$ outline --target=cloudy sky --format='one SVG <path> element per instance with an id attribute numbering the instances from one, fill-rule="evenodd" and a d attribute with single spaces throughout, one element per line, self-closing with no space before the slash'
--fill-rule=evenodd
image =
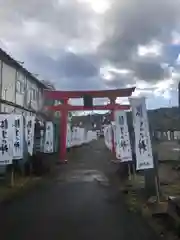
<path id="1" fill-rule="evenodd" d="M 135 94 L 137 96 L 146 96 L 147 100 L 148 108 L 157 108 L 167 106 L 177 105 L 177 85 L 180 78 L 180 59 L 179 55 L 180 51 L 180 0 L 62 0 L 33 0 L 29 1 L 19 0 L 0 0 L 0 46 L 17 60 L 24 62 L 24 66 L 28 68 L 32 73 L 38 74 L 39 78 L 53 82 L 57 89 L 69 90 L 108 89 L 121 88 L 133 86 L 137 87 Z"/>

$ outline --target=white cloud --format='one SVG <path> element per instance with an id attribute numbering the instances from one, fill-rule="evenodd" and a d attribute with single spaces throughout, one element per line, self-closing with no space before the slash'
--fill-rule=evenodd
<path id="1" fill-rule="evenodd" d="M 28 67 L 30 71 L 37 73 L 44 78 L 55 81 L 58 88 L 65 88 L 72 89 L 76 88 L 103 89 L 137 86 L 134 95 L 139 96 L 145 95 L 151 98 L 158 96 L 162 96 L 162 99 L 171 97 L 171 87 L 173 91 L 177 86 L 177 82 L 180 78 L 180 74 L 178 70 L 172 72 L 172 79 L 170 79 L 171 74 L 165 74 L 165 80 L 161 81 L 164 76 L 161 68 L 162 58 L 162 49 L 163 43 L 170 43 L 169 36 L 173 29 L 173 35 L 172 38 L 174 43 L 180 42 L 180 34 L 173 28 L 175 19 L 176 7 L 176 3 L 174 2 L 159 0 L 159 4 L 164 10 L 168 9 L 170 12 L 162 11 L 161 15 L 158 9 L 154 9 L 154 5 L 145 0 L 124 1 L 96 0 L 32 0 L 29 2 L 22 0 L 0 0 L 0 46 L 16 59 L 19 61 L 25 61 L 25 67 Z M 84 68 L 80 67 L 84 61 L 97 68 L 97 74 L 92 76 L 82 73 Z M 62 73 L 62 62 L 66 69 L 64 76 Z M 80 69 L 79 76 L 77 73 L 76 68 Z M 152 12 L 156 16 L 152 20 Z M 164 71 L 169 71 L 166 65 Z M 168 38 L 164 37 L 167 31 Z M 71 57 L 76 60 L 69 61 Z M 179 57 L 176 64 L 179 65 Z M 71 56 L 67 59 L 69 52 Z M 73 61 L 80 63 L 76 65 Z M 87 72 L 91 68 L 87 67 Z M 75 72 L 76 77 L 72 76 Z M 138 8 L 142 5 L 144 8 Z M 73 68 L 72 65 L 78 67 Z M 160 78 L 156 78 L 159 74 Z"/>
<path id="2" fill-rule="evenodd" d="M 94 11 L 98 14 L 104 14 L 110 7 L 110 1 L 106 0 L 77 0 L 80 2 L 85 2 L 89 4 L 93 11 Z"/>
<path id="3" fill-rule="evenodd" d="M 162 45 L 158 43 L 153 43 L 149 45 L 144 45 L 144 46 L 142 45 L 138 46 L 138 50 L 137 51 L 139 56 L 142 57 L 156 57 L 161 55 L 162 53 Z"/>

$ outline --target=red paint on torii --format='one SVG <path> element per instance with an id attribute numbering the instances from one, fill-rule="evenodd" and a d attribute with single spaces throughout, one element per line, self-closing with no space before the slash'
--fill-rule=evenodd
<path id="1" fill-rule="evenodd" d="M 117 97 L 128 97 L 132 95 L 132 93 L 135 89 L 135 87 L 131 88 L 121 89 L 110 90 L 94 91 L 58 91 L 44 90 L 44 96 L 46 99 L 57 100 L 63 100 L 63 103 L 59 105 L 53 106 L 48 106 L 49 109 L 55 111 L 59 111 L 61 112 L 61 116 L 60 145 L 60 158 L 61 162 L 65 162 L 67 161 L 66 156 L 66 140 L 67 128 L 68 112 L 71 111 L 81 111 L 102 110 L 111 110 L 112 112 L 112 121 L 114 121 L 114 111 L 117 110 L 126 110 L 130 109 L 130 105 L 120 105 L 115 103 Z M 70 98 L 82 98 L 86 95 L 88 95 L 94 98 L 109 98 L 110 100 L 110 104 L 106 105 L 102 105 L 89 107 L 81 106 L 73 106 L 67 103 Z M 112 151 L 115 156 L 115 149 L 114 136 L 112 136 Z"/>
<path id="2" fill-rule="evenodd" d="M 106 97 L 110 99 L 111 98 L 123 97 L 127 97 L 131 96 L 135 89 L 135 87 L 131 88 L 119 89 L 112 90 L 88 91 L 57 91 L 45 90 L 45 97 L 54 100 L 59 100 L 73 98 L 82 98 L 85 94 L 89 95 L 93 98 L 104 98 Z"/>
<path id="3" fill-rule="evenodd" d="M 47 108 L 53 111 L 65 111 L 63 110 L 72 111 L 89 111 L 94 110 L 98 111 L 105 110 L 129 110 L 129 105 L 110 104 L 106 105 L 97 105 L 93 106 L 93 109 L 92 107 L 78 106 L 73 106 L 69 104 L 63 105 L 65 104 L 59 104 L 61 105 L 50 106 Z"/>

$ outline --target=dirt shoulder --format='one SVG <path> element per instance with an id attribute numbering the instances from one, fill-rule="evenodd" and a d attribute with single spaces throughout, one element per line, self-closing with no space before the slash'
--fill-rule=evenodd
<path id="1" fill-rule="evenodd" d="M 177 205 L 174 204 L 174 208 L 171 207 L 172 203 L 170 198 L 179 198 L 180 194 L 180 173 L 179 162 L 167 161 L 160 162 L 159 167 L 160 189 L 162 194 L 159 203 L 157 203 L 157 197 L 153 196 L 147 200 L 145 196 L 145 191 L 144 176 L 140 175 L 132 176 L 132 180 L 120 184 L 121 186 L 120 190 L 124 193 L 127 205 L 129 206 L 129 210 L 137 213 L 142 215 L 146 220 L 151 227 L 155 230 L 157 234 L 164 238 L 168 240 L 179 239 L 180 235 L 180 218 L 178 213 L 177 215 Z"/>

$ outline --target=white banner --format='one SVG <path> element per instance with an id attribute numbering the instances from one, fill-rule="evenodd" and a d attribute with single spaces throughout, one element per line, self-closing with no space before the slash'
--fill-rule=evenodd
<path id="1" fill-rule="evenodd" d="M 77 127 L 76 136 L 76 146 L 80 146 L 82 144 L 81 139 L 81 128 L 79 127 Z"/>
<path id="2" fill-rule="evenodd" d="M 116 128 L 115 131 L 115 135 L 116 141 L 115 139 L 116 147 L 116 157 L 117 159 L 121 159 L 121 163 L 122 162 L 132 161 L 132 153 L 130 141 L 128 127 L 127 120 L 127 116 L 125 111 L 115 111 L 115 124 Z"/>
<path id="3" fill-rule="evenodd" d="M 110 123 L 109 125 L 107 125 L 104 129 L 104 137 L 105 143 L 108 149 L 111 150 L 112 150 L 112 127 Z"/>
<path id="4" fill-rule="evenodd" d="M 108 127 L 107 126 L 103 129 L 104 131 L 104 138 L 105 144 L 108 148 Z"/>
<path id="5" fill-rule="evenodd" d="M 12 124 L 13 130 L 13 159 L 23 159 L 23 146 L 24 136 L 23 138 L 24 125 L 23 116 L 21 115 L 11 115 L 13 119 L 13 126 Z"/>
<path id="6" fill-rule="evenodd" d="M 25 138 L 27 143 L 29 155 L 30 153 L 31 157 L 33 153 L 34 139 L 34 135 L 35 121 L 35 117 L 33 116 L 26 116 L 25 121 Z"/>
<path id="7" fill-rule="evenodd" d="M 84 142 L 84 130 L 85 132 L 84 128 L 79 128 L 79 134 L 80 144 L 81 146 Z"/>
<path id="8" fill-rule="evenodd" d="M 145 101 L 145 98 L 129 98 L 132 108 L 132 112 L 134 129 L 135 133 L 135 141 L 136 159 L 137 163 L 136 164 L 136 169 L 139 170 L 153 168 L 154 166 L 153 162 L 152 149 L 149 131 L 149 127 L 147 113 Z"/>
<path id="9" fill-rule="evenodd" d="M 72 134 L 72 146 L 77 146 L 79 143 L 78 135 L 79 131 L 78 132 L 79 128 L 77 127 L 73 127 Z"/>
<path id="10" fill-rule="evenodd" d="M 67 124 L 67 129 L 66 142 L 66 147 L 69 148 L 71 147 L 72 143 L 72 135 L 71 128 L 70 124 Z"/>
<path id="11" fill-rule="evenodd" d="M 44 139 L 45 135 L 44 137 L 45 131 L 43 130 L 44 129 L 40 130 L 40 152 L 44 152 Z"/>
<path id="12" fill-rule="evenodd" d="M 85 128 L 84 131 L 84 143 L 88 143 L 88 132 Z"/>
<path id="13" fill-rule="evenodd" d="M 0 116 L 0 165 L 3 165 L 12 164 L 13 156 L 13 126 L 12 128 L 13 122 L 13 115 L 3 114 L 1 115 Z"/>
<path id="14" fill-rule="evenodd" d="M 86 142 L 89 143 L 91 142 L 91 132 L 93 131 L 89 130 L 87 131 Z"/>
<path id="15" fill-rule="evenodd" d="M 45 141 L 44 152 L 46 153 L 50 153 L 54 152 L 54 134 L 53 123 L 49 121 L 47 122 L 46 123 L 45 137 Z"/>
<path id="16" fill-rule="evenodd" d="M 97 136 L 96 131 L 89 130 L 88 133 L 87 132 L 89 142 L 94 141 L 92 140 L 97 140 Z"/>

